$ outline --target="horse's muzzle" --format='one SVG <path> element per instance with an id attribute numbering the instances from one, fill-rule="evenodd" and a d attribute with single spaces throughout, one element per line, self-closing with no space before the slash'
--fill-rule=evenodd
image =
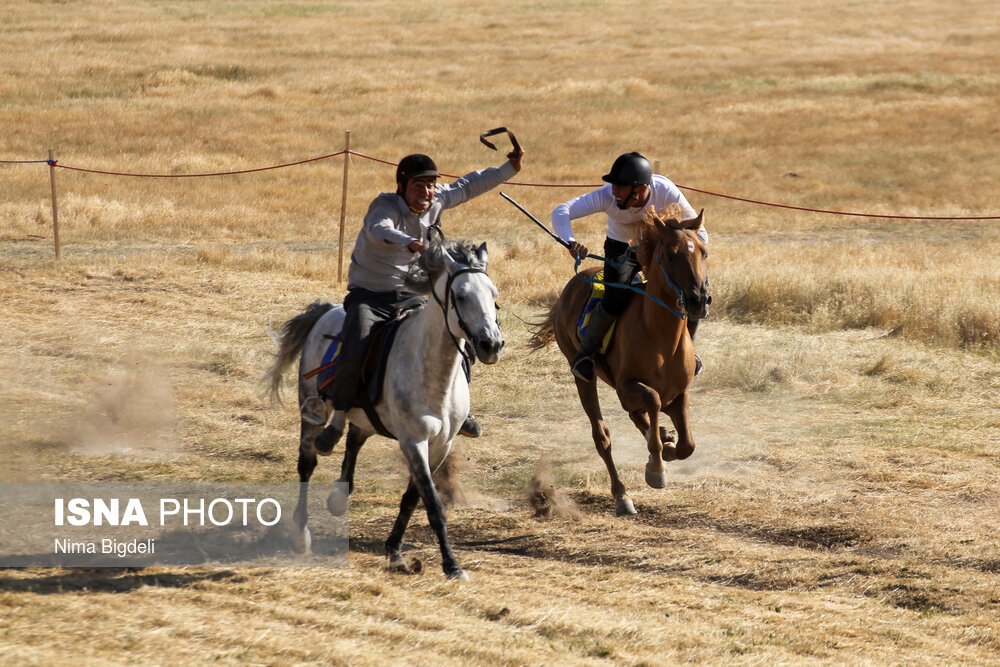
<path id="1" fill-rule="evenodd" d="M 489 336 L 485 336 L 476 340 L 475 349 L 478 360 L 486 364 L 492 364 L 496 363 L 500 360 L 505 342 L 501 337 Z"/>
<path id="2" fill-rule="evenodd" d="M 712 301 L 712 297 L 707 290 L 701 289 L 688 296 L 686 300 L 690 316 L 696 319 L 703 319 L 709 316 L 709 307 Z"/>

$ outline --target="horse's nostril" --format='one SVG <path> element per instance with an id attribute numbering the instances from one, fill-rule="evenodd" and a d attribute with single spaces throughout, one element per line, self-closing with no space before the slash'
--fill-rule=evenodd
<path id="1" fill-rule="evenodd" d="M 710 305 L 712 302 L 712 296 L 710 295 L 709 294 L 706 298 L 705 303 L 706 305 Z"/>

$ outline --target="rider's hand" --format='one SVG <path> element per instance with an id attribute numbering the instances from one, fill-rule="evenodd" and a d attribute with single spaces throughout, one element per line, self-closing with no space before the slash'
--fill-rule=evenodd
<path id="1" fill-rule="evenodd" d="M 414 240 L 407 245 L 407 249 L 413 252 L 423 252 L 425 246 L 422 242 L 418 240 Z"/>
<path id="2" fill-rule="evenodd" d="M 574 259 L 580 258 L 581 259 L 585 258 L 589 253 L 588 248 L 584 245 L 574 240 L 569 242 L 568 248 L 569 252 Z"/>
<path id="3" fill-rule="evenodd" d="M 525 153 L 524 149 L 518 149 L 507 154 L 510 163 L 514 168 L 516 172 L 520 172 L 522 168 L 522 160 Z"/>

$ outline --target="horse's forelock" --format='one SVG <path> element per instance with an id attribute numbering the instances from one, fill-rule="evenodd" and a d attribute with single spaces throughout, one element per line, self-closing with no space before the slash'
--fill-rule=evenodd
<path id="1" fill-rule="evenodd" d="M 446 252 L 454 262 L 474 268 L 485 270 L 475 251 L 475 246 L 469 243 L 453 240 L 440 241 L 436 240 L 428 243 L 423 252 L 411 263 L 405 280 L 409 286 L 423 293 L 428 292 L 434 279 L 442 272 L 446 270 L 444 255 Z"/>
<path id="2" fill-rule="evenodd" d="M 651 260 L 656 244 L 661 240 L 667 240 L 667 234 L 678 233 L 683 237 L 694 242 L 696 247 L 704 251 L 704 247 L 696 233 L 701 224 L 701 213 L 697 218 L 689 220 L 682 220 L 683 211 L 678 204 L 672 204 L 660 211 L 649 210 L 637 225 L 636 241 L 641 265 Z"/>

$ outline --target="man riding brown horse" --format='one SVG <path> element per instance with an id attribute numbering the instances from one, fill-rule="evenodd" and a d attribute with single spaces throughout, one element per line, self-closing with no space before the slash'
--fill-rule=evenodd
<path id="1" fill-rule="evenodd" d="M 587 257 L 588 248 L 574 237 L 570 221 L 597 213 L 605 213 L 607 217 L 607 235 L 604 246 L 605 259 L 603 282 L 629 285 L 640 268 L 635 253 L 628 247 L 633 228 L 651 211 L 663 211 L 673 204 L 680 207 L 683 218 L 695 218 L 695 212 L 677 186 L 664 176 L 654 175 L 647 159 L 635 151 L 619 156 L 603 179 L 607 185 L 559 205 L 552 212 L 552 226 L 557 235 L 568 244 L 568 249 L 574 259 Z M 571 363 L 572 373 L 584 381 L 594 381 L 594 353 L 598 350 L 612 323 L 623 311 L 632 293 L 627 288 L 606 286 L 601 302 L 592 313 L 579 351 Z M 686 326 L 693 341 L 699 320 L 688 317 Z M 707 232 L 703 226 L 697 230 L 698 239 L 707 247 Z M 701 360 L 696 356 L 696 374 L 702 370 Z"/>

